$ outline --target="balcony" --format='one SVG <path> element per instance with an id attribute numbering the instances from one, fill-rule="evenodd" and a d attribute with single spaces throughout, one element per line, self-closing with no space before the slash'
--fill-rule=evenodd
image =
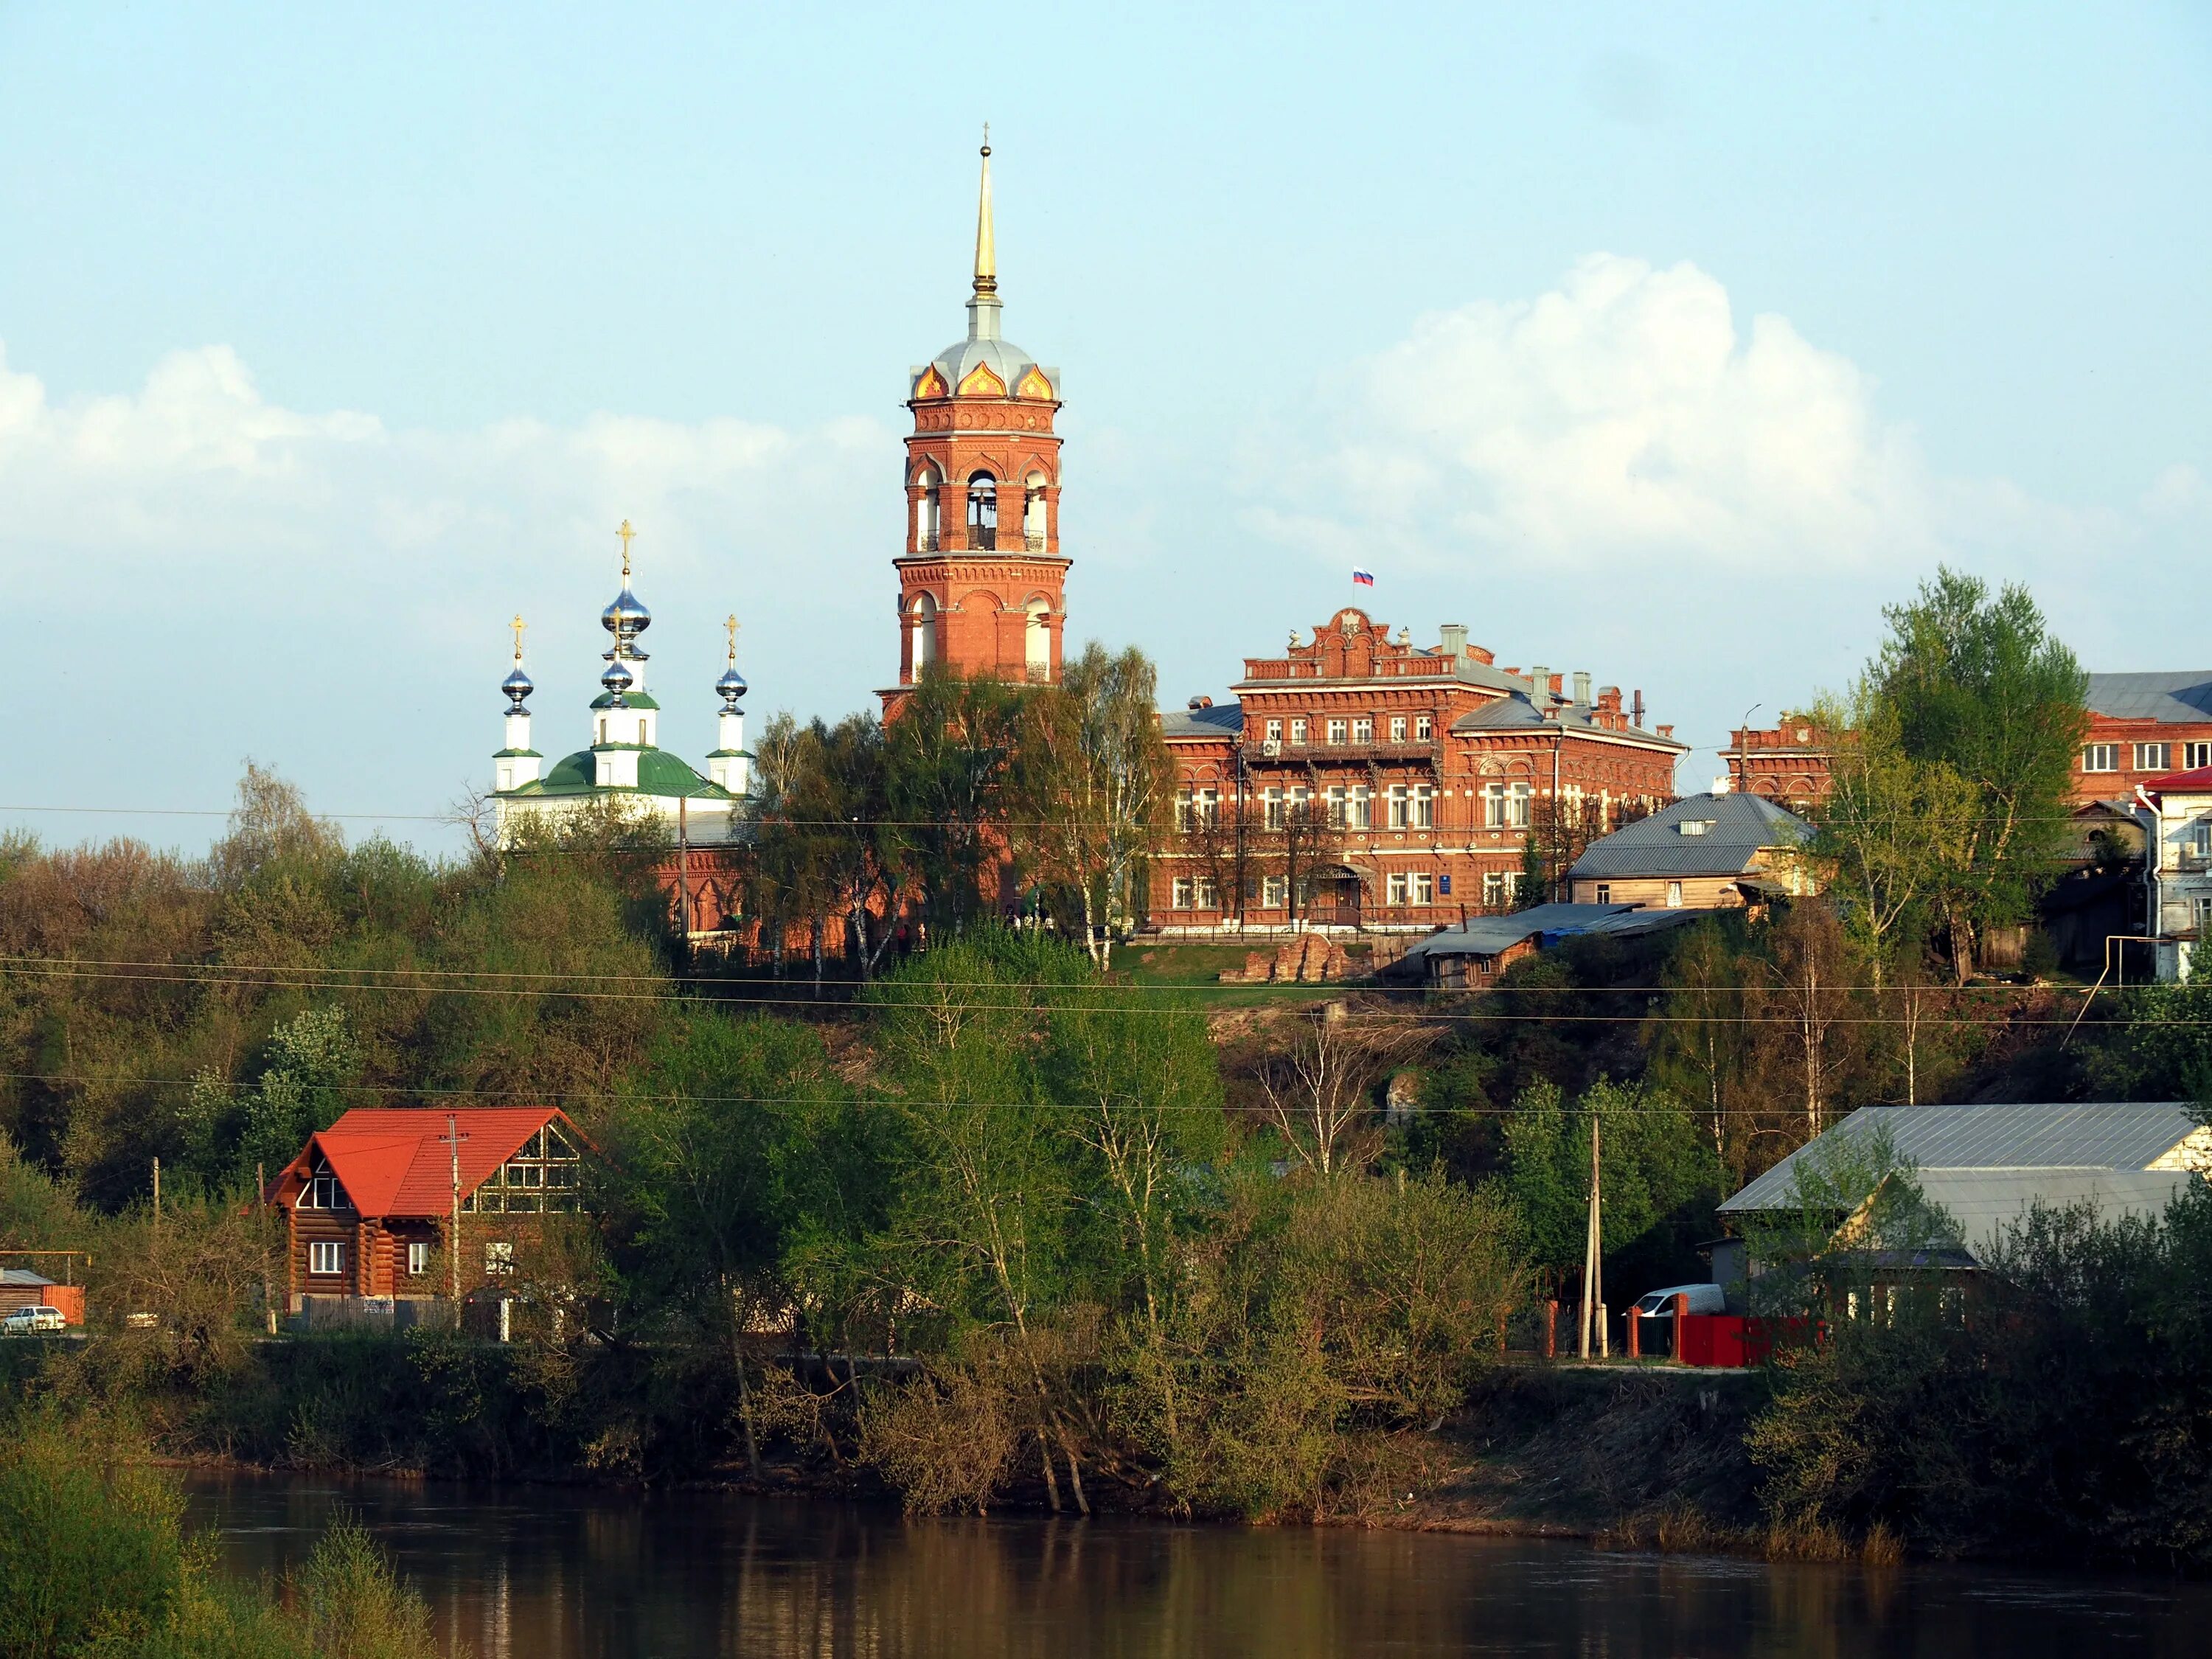
<path id="1" fill-rule="evenodd" d="M 1261 741 L 1248 741 L 1241 746 L 1247 764 L 1287 765 L 1326 767 L 1396 763 L 1438 765 L 1442 758 L 1442 746 L 1433 739 L 1391 741 L 1387 738 L 1364 744 L 1291 743 L 1287 739 L 1280 740 L 1279 753 L 1267 753 Z"/>

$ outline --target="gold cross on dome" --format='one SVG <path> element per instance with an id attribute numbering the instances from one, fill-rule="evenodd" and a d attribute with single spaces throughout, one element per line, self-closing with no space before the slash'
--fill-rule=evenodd
<path id="1" fill-rule="evenodd" d="M 623 573 L 626 580 L 630 574 L 630 544 L 635 532 L 626 517 L 618 528 L 617 533 L 623 544 Z"/>
<path id="2" fill-rule="evenodd" d="M 726 617 L 725 626 L 728 635 L 729 646 L 729 662 L 734 666 L 738 634 L 741 625 L 734 614 L 733 612 Z"/>
<path id="3" fill-rule="evenodd" d="M 514 633 L 515 661 L 519 664 L 521 660 L 523 653 L 523 634 L 527 625 L 519 612 L 509 624 Z"/>

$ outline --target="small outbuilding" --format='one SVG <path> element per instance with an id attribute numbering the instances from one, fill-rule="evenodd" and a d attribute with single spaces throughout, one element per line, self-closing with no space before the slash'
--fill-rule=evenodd
<path id="1" fill-rule="evenodd" d="M 1735 907 L 1812 892 L 1818 887 L 1801 854 L 1814 831 L 1806 820 L 1760 796 L 1723 791 L 1684 799 L 1590 844 L 1567 872 L 1571 900 L 1577 905 L 1633 905 L 1656 908 L 1705 910 Z"/>

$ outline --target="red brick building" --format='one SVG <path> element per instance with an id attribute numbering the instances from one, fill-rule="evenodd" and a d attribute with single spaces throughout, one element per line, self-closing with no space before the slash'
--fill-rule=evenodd
<path id="1" fill-rule="evenodd" d="M 1464 627 L 1444 627 L 1436 647 L 1416 647 L 1356 607 L 1346 607 L 1278 656 L 1247 659 L 1233 704 L 1202 700 L 1163 716 L 1163 732 L 1176 765 L 1180 838 L 1153 866 L 1151 920 L 1166 931 L 1313 925 L 1424 931 L 1468 912 L 1505 908 L 1515 898 L 1529 831 L 1559 811 L 1595 834 L 1672 799 L 1674 762 L 1686 749 L 1666 726 L 1644 730 L 1615 686 L 1593 691 L 1589 674 L 1497 667 L 1492 653 L 1468 642 Z M 1326 854 L 1294 876 L 1281 854 L 1250 855 L 1303 809 L 1325 823 Z M 1243 901 L 1220 854 L 1194 851 L 1192 829 L 1207 823 L 1242 830 Z"/>
<path id="2" fill-rule="evenodd" d="M 1784 713 L 1774 728 L 1732 731 L 1725 759 L 1734 792 L 1752 795 L 1801 813 L 1824 800 L 1829 787 L 1829 736 L 1809 715 Z"/>
<path id="3" fill-rule="evenodd" d="M 456 1155 L 449 1131 L 458 1131 L 460 1239 L 459 1282 L 465 1292 L 512 1271 L 546 1216 L 578 1208 L 585 1139 L 556 1108 L 463 1109 L 452 1114 L 427 1109 L 352 1109 L 316 1135 L 275 1181 L 269 1200 L 285 1212 L 289 1231 L 288 1291 L 295 1312 L 303 1296 L 402 1297 L 447 1295 L 454 1277 L 444 1254 L 453 1224 Z"/>
<path id="4" fill-rule="evenodd" d="M 901 640 L 899 684 L 880 694 L 891 714 L 925 665 L 939 660 L 963 672 L 1038 682 L 1057 680 L 1061 660 L 1065 579 L 1070 562 L 1059 553 L 1060 441 L 1054 432 L 1060 375 L 1003 337 L 997 288 L 988 145 L 984 146 L 975 267 L 966 336 L 909 372 L 908 401 L 915 425 L 906 441 L 906 552 L 897 559 Z"/>

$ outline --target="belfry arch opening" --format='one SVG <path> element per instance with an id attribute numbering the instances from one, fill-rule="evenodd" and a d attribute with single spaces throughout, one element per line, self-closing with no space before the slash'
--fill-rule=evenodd
<path id="1" fill-rule="evenodd" d="M 913 480 L 917 490 L 913 505 L 913 545 L 916 552 L 933 552 L 938 550 L 939 539 L 942 477 L 933 466 L 926 465 L 917 471 Z"/>
<path id="2" fill-rule="evenodd" d="M 1047 545 L 1046 477 L 1042 472 L 1032 471 L 1024 482 L 1024 529 L 1025 550 L 1031 552 L 1043 552 Z"/>
<path id="3" fill-rule="evenodd" d="M 1030 682 L 1043 682 L 1050 679 L 1050 605 L 1042 596 L 1031 598 L 1025 605 L 1024 647 L 1025 677 Z"/>
<path id="4" fill-rule="evenodd" d="M 968 540 L 969 548 L 979 550 L 996 550 L 999 547 L 997 525 L 997 479 L 989 471 L 978 471 L 970 477 L 968 486 Z"/>
<path id="5" fill-rule="evenodd" d="M 925 592 L 916 596 L 912 602 L 909 611 L 911 678 L 918 678 L 926 666 L 937 659 L 939 650 L 937 622 L 939 611 L 933 595 Z"/>

